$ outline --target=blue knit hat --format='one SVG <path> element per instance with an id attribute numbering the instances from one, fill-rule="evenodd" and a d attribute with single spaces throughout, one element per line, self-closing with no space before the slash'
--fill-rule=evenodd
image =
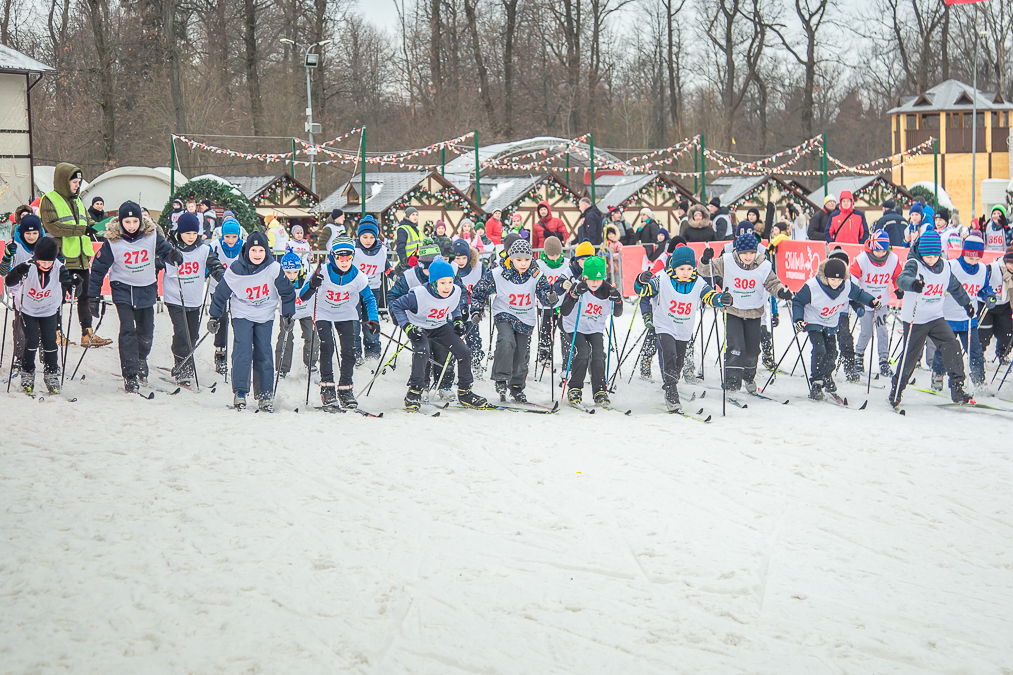
<path id="1" fill-rule="evenodd" d="M 453 241 L 453 252 L 455 257 L 460 256 L 466 256 L 470 257 L 471 253 L 471 248 L 468 243 L 461 239 Z"/>
<path id="2" fill-rule="evenodd" d="M 734 251 L 739 252 L 756 251 L 757 245 L 757 239 L 754 231 L 750 231 L 741 233 L 735 239 L 733 245 Z"/>
<path id="3" fill-rule="evenodd" d="M 370 233 L 374 235 L 374 237 L 379 238 L 379 228 L 374 218 L 367 215 L 360 220 L 357 229 L 357 237 L 365 233 Z"/>
<path id="4" fill-rule="evenodd" d="M 299 270 L 302 266 L 302 262 L 298 255 L 294 253 L 290 248 L 282 258 L 280 263 L 283 270 Z"/>
<path id="5" fill-rule="evenodd" d="M 942 254 L 942 246 L 941 239 L 939 235 L 931 225 L 920 237 L 917 242 L 919 256 L 938 256 Z"/>
<path id="6" fill-rule="evenodd" d="M 912 213 L 916 213 L 923 214 L 923 208 L 921 203 L 916 202 L 911 206 L 909 211 L 909 215 Z"/>
<path id="7" fill-rule="evenodd" d="M 453 278 L 455 274 L 452 266 L 441 258 L 437 258 L 429 265 L 428 274 L 431 283 L 435 284 L 439 279 L 447 277 Z"/>
<path id="8" fill-rule="evenodd" d="M 696 266 L 696 260 L 694 250 L 688 246 L 680 246 L 672 251 L 666 266 L 671 270 L 683 265 Z"/>
<path id="9" fill-rule="evenodd" d="M 345 235 L 341 235 L 336 237 L 330 248 L 330 254 L 335 257 L 339 253 L 354 254 L 355 247 L 351 238 Z"/>
<path id="10" fill-rule="evenodd" d="M 228 217 L 223 220 L 221 231 L 222 235 L 232 235 L 241 236 L 241 230 L 239 222 L 234 218 Z"/>

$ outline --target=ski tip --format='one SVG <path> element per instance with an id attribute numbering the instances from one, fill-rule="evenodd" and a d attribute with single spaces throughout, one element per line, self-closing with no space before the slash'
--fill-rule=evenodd
<path id="1" fill-rule="evenodd" d="M 631 408 L 630 410 L 625 411 L 624 415 L 629 416 L 630 416 L 632 412 Z"/>
<path id="2" fill-rule="evenodd" d="M 180 393 L 181 389 L 180 387 L 178 387 L 168 395 L 172 396 L 176 395 Z"/>
<path id="3" fill-rule="evenodd" d="M 790 401 L 790 399 L 788 399 L 784 401 L 782 405 L 788 405 L 788 404 Z"/>
<path id="4" fill-rule="evenodd" d="M 704 408 L 700 408 L 697 412 L 696 414 L 698 415 L 702 415 L 704 412 Z M 708 419 L 710 419 L 710 416 L 708 416 Z"/>
<path id="5" fill-rule="evenodd" d="M 298 413 L 299 412 L 299 408 L 295 408 L 293 412 L 296 413 Z"/>
<path id="6" fill-rule="evenodd" d="M 384 414 L 383 412 L 382 412 L 375 415 L 376 418 L 382 418 Z"/>
<path id="7" fill-rule="evenodd" d="M 868 402 L 868 400 L 867 400 L 863 402 L 863 403 L 859 408 L 859 410 L 863 410 L 866 409 Z"/>
<path id="8" fill-rule="evenodd" d="M 705 423 L 709 423 L 712 419 L 712 415 L 708 415 L 704 420 Z"/>
<path id="9" fill-rule="evenodd" d="M 707 391 L 705 390 L 700 394 L 699 398 L 703 399 L 704 398 L 706 397 Z"/>
<path id="10" fill-rule="evenodd" d="M 142 394 L 142 398 L 144 398 L 147 400 L 151 400 L 153 399 L 155 395 L 154 392 L 150 392 L 147 396 L 143 396 Z"/>
<path id="11" fill-rule="evenodd" d="M 848 400 L 845 396 L 845 398 L 843 398 L 843 402 L 844 406 L 848 406 Z"/>
<path id="12" fill-rule="evenodd" d="M 432 415 L 431 416 L 431 417 L 436 418 L 436 417 L 440 417 L 441 412 L 437 412 Z"/>
<path id="13" fill-rule="evenodd" d="M 596 410 L 592 408 L 587 411 L 589 415 L 590 414 L 595 414 Z"/>
<path id="14" fill-rule="evenodd" d="M 40 397 L 36 399 L 38 402 L 42 402 L 46 399 L 44 397 Z"/>
<path id="15" fill-rule="evenodd" d="M 554 412 L 558 410 L 559 408 L 559 403 L 560 402 L 556 401 L 550 410 L 550 412 Z"/>
<path id="16" fill-rule="evenodd" d="M 82 374 L 81 381 L 85 380 L 86 376 L 86 374 Z"/>

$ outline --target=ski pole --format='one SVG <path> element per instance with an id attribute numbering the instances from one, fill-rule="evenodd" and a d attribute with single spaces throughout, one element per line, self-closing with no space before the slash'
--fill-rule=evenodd
<path id="1" fill-rule="evenodd" d="M 773 371 L 769 377 L 767 381 L 763 387 L 759 389 L 760 393 L 764 392 L 767 386 L 769 386 L 776 376 L 776 375 L 780 368 L 781 363 L 782 363 L 789 353 L 794 345 L 789 345 L 786 349 L 782 356 L 778 361 Z"/>
<path id="2" fill-rule="evenodd" d="M 1003 378 L 1000 382 L 999 386 L 996 391 L 997 395 L 1001 389 L 1010 373 L 1011 368 L 1013 368 L 1013 362 L 1012 360 L 1009 366 L 1008 366 Z M 998 368 L 996 372 L 998 372 Z"/>
<path id="3" fill-rule="evenodd" d="M 867 394 L 871 393 L 871 385 L 873 356 L 875 352 L 876 322 L 876 318 L 875 314 L 877 310 L 873 307 L 872 331 L 869 346 L 868 344 L 870 358 L 869 361 L 869 371 L 867 383 Z"/>
<path id="4" fill-rule="evenodd" d="M 580 299 L 578 299 L 577 310 L 578 310 L 576 318 L 575 325 L 570 342 L 570 346 L 566 372 L 561 383 L 561 401 L 565 394 L 568 383 L 568 379 L 573 358 L 577 332 L 579 325 L 580 311 L 582 303 Z"/>
<path id="5" fill-rule="evenodd" d="M 364 392 L 366 397 L 368 396 L 374 383 L 380 375 L 385 373 L 388 366 L 391 362 L 395 360 L 400 351 L 406 347 L 406 344 L 400 342 L 394 338 L 381 332 L 381 335 L 388 338 L 388 344 L 380 360 L 382 362 L 387 350 L 390 346 L 391 342 L 398 344 L 399 346 L 389 361 L 381 366 L 379 362 L 372 378 L 369 382 L 356 396 L 362 396 Z M 399 326 L 399 331 L 401 330 Z"/>
<path id="6" fill-rule="evenodd" d="M 182 311 L 182 316 L 184 328 L 188 346 L 191 356 L 182 362 L 176 367 L 183 373 L 188 362 L 192 364 L 194 379 L 196 390 L 199 394 L 199 381 L 197 376 L 195 360 L 191 360 L 194 346 L 191 338 L 190 331 L 189 321 L 184 300 L 179 266 L 176 266 L 177 285 L 180 299 L 180 308 Z M 198 328 L 203 311 L 203 303 L 198 321 Z M 206 290 L 210 286 L 205 283 Z M 206 302 L 206 294 L 204 300 Z"/>
<path id="7" fill-rule="evenodd" d="M 97 334 L 105 315 L 107 304 L 105 301 L 100 301 L 100 311 L 99 320 L 93 332 L 93 336 Z M 90 340 L 83 351 L 78 363 L 72 375 L 71 380 L 73 381 L 80 366 L 84 358 L 93 344 L 94 340 Z M 64 336 L 66 340 L 68 336 Z"/>
<path id="8" fill-rule="evenodd" d="M 610 317 L 610 323 L 607 336 L 608 340 L 608 348 L 606 366 L 606 382 L 609 378 L 608 375 L 610 371 L 611 356 L 613 347 L 612 342 L 614 323 L 614 317 Z"/>
<path id="9" fill-rule="evenodd" d="M 199 318 L 198 321 L 198 325 L 203 321 L 203 315 L 210 287 L 210 282 L 206 277 L 205 282 L 205 290 L 201 305 Z M 181 306 L 182 304 L 182 292 L 181 294 Z"/>
<path id="10" fill-rule="evenodd" d="M 554 337 L 556 328 L 555 323 L 555 313 L 550 311 L 550 343 L 549 347 L 550 357 L 550 401 L 554 401 Z"/>
<path id="11" fill-rule="evenodd" d="M 9 314 L 9 307 L 6 302 L 6 298 L 4 298 L 5 313 L 3 325 L 3 337 L 0 341 L 0 363 L 2 363 L 6 344 L 6 337 Z M 3 293 L 7 293 L 5 289 Z"/>
<path id="12" fill-rule="evenodd" d="M 448 349 L 448 353 L 438 380 L 434 380 L 430 388 L 430 392 L 435 389 L 441 388 L 443 378 L 447 370 L 453 352 Z"/>
<path id="13" fill-rule="evenodd" d="M 64 343 L 62 351 L 61 368 L 61 387 L 65 381 L 66 359 L 69 347 L 69 341 L 68 337 L 72 321 L 73 309 L 68 311 L 68 317 L 67 332 L 64 333 Z M 70 304 L 71 309 L 74 306 L 75 302 L 77 286 L 75 284 L 72 288 L 72 294 Z M 6 322 L 5 324 L 5 333 L 6 331 Z"/>
<path id="14" fill-rule="evenodd" d="M 905 373 L 910 337 L 914 327 L 914 320 L 917 315 L 917 309 L 920 293 L 915 296 L 910 323 L 909 321 L 905 327 L 902 350 L 901 365 L 900 371 L 895 374 L 896 379 L 891 397 L 891 403 L 896 402 L 900 391 L 902 381 L 906 387 L 908 375 Z M 920 275 L 918 279 L 924 281 Z"/>
<path id="15" fill-rule="evenodd" d="M 314 341 L 318 332 L 316 324 L 317 304 L 317 300 L 319 293 L 314 292 L 313 314 L 312 318 L 313 322 L 313 326 L 311 334 L 309 359 L 310 365 L 308 366 L 306 396 L 306 400 L 305 404 L 309 406 L 309 399 L 311 384 L 313 351 L 315 342 Z"/>
<path id="16" fill-rule="evenodd" d="M 646 348 L 646 337 L 650 329 L 646 327 L 645 328 L 641 335 L 631 348 L 631 349 L 628 355 L 630 355 L 634 352 L 637 344 L 641 345 L 638 355 L 638 361 L 646 356 L 645 352 Z M 630 384 L 636 371 L 635 365 L 631 370 L 628 380 L 628 384 Z"/>
<path id="17" fill-rule="evenodd" d="M 811 383 L 809 379 L 808 373 L 804 362 L 804 358 L 802 358 L 803 347 L 799 345 L 796 331 L 794 338 L 795 343 L 799 348 L 800 355 L 800 359 L 807 385 L 807 388 L 811 390 Z M 809 337 L 807 330 L 807 341 Z"/>
<path id="18" fill-rule="evenodd" d="M 727 364 L 726 364 L 722 354 L 724 350 L 722 347 L 719 352 L 721 379 L 722 399 L 722 417 L 726 416 L 726 402 L 727 398 L 726 375 Z M 727 311 L 723 317 L 725 339 L 725 343 L 727 340 Z M 714 308 L 715 314 L 715 324 L 716 322 L 717 309 Z"/>
<path id="19" fill-rule="evenodd" d="M 617 370 L 613 377 L 609 387 L 609 392 L 614 392 L 615 383 L 619 376 L 619 370 L 621 367 L 634 352 L 636 347 L 646 335 L 648 329 L 645 325 L 645 328 L 631 346 L 631 349 L 621 358 L 617 367 Z M 632 381 L 632 377 L 635 372 L 635 367 L 630 376 L 628 383 Z"/>
<path id="20" fill-rule="evenodd" d="M 287 345 L 289 336 L 292 332 L 294 327 L 294 322 L 293 325 L 283 328 L 282 341 L 281 361 L 283 362 L 287 351 Z M 274 384 L 272 392 L 272 402 L 275 398 L 280 375 L 280 369 L 275 368 L 275 375 Z"/>
<path id="21" fill-rule="evenodd" d="M 198 340 L 194 345 L 192 350 L 183 361 L 184 362 L 194 355 L 196 350 L 200 345 L 211 333 L 207 332 L 202 336 Z M 170 372 L 174 377 L 180 372 L 175 366 Z"/>
<path id="22" fill-rule="evenodd" d="M 794 376 L 794 373 L 803 358 L 803 352 L 804 348 L 809 341 L 808 331 L 806 331 L 806 336 L 801 346 L 799 356 L 798 356 L 790 374 L 790 376 Z"/>

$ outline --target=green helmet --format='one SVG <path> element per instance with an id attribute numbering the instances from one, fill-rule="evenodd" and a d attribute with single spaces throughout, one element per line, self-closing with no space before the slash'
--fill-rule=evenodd
<path id="1" fill-rule="evenodd" d="M 586 260 L 583 270 L 583 275 L 585 279 L 592 280 L 606 280 L 606 263 L 604 259 L 596 256 L 592 256 Z"/>
<path id="2" fill-rule="evenodd" d="M 436 258 L 441 256 L 441 249 L 430 238 L 424 238 L 419 245 L 418 258 L 421 263 L 430 263 Z"/>

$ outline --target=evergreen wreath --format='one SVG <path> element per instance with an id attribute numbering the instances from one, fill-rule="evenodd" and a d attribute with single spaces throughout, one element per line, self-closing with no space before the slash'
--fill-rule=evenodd
<path id="1" fill-rule="evenodd" d="M 212 179 L 197 179 L 188 182 L 178 187 L 164 207 L 159 218 L 159 224 L 164 231 L 168 232 L 172 201 L 178 199 L 185 203 L 189 198 L 199 202 L 205 199 L 210 199 L 213 205 L 233 212 L 241 225 L 247 232 L 263 231 L 263 226 L 252 202 L 237 188 Z"/>

